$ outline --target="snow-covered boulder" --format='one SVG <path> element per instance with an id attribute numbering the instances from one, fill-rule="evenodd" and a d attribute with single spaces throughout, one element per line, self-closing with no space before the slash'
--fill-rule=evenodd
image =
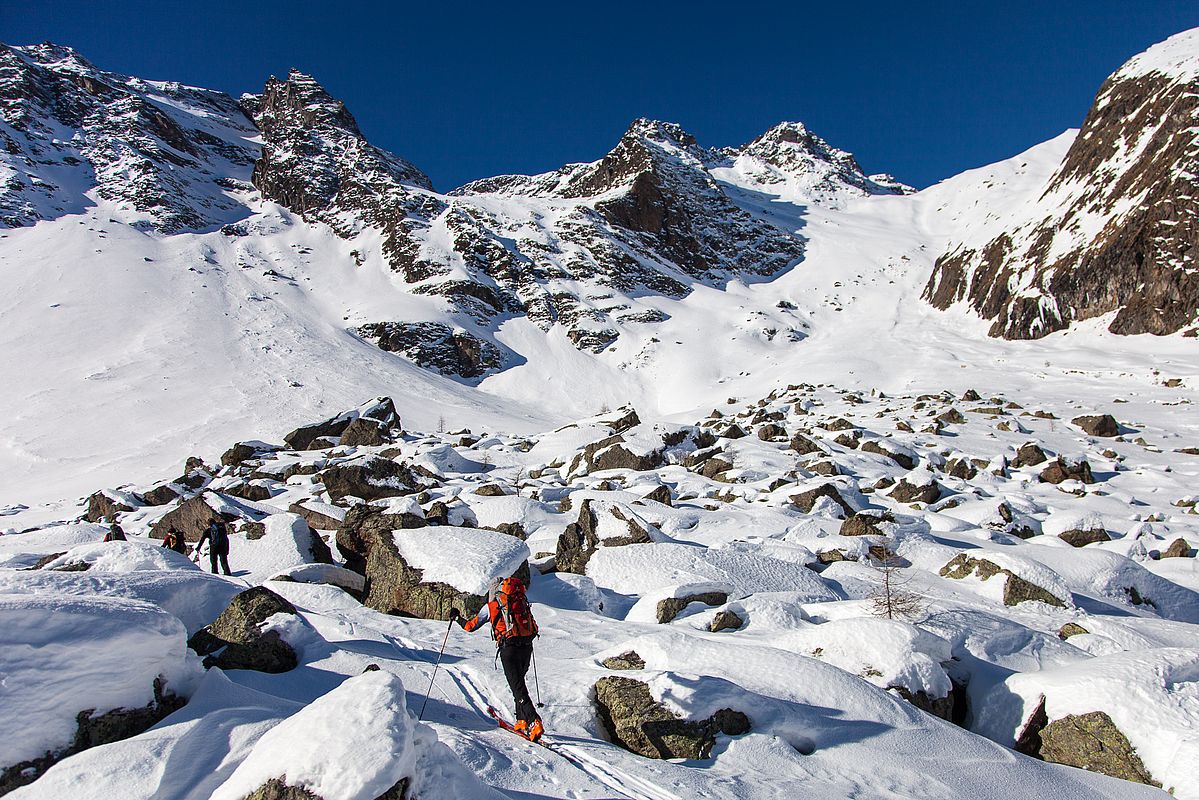
<path id="1" fill-rule="evenodd" d="M 729 585 L 715 582 L 703 582 L 678 585 L 647 592 L 634 605 L 626 617 L 626 621 L 666 623 L 670 623 L 692 603 L 697 603 L 710 607 L 719 606 L 727 602 L 731 588 Z"/>
<path id="2" fill-rule="evenodd" d="M 520 539 L 490 530 L 445 526 L 435 526 L 422 529 L 393 531 L 390 536 L 379 536 L 370 550 L 366 565 L 367 595 L 365 604 L 381 612 L 432 619 L 446 620 L 455 607 L 466 616 L 475 614 L 486 601 L 488 586 L 493 579 L 518 575 L 528 582 L 527 561 L 530 549 Z"/>
<path id="3" fill-rule="evenodd" d="M 64 525 L 55 525 L 22 533 L 11 533 L 0 536 L 0 565 L 16 568 L 30 567 L 41 561 L 43 556 L 66 552 L 76 546 L 92 543 L 101 542 L 109 529 L 107 524 L 75 523 Z"/>
<path id="4" fill-rule="evenodd" d="M 110 490 L 100 490 L 88 497 L 88 508 L 85 515 L 86 521 L 96 523 L 113 521 L 118 513 L 132 511 L 137 504 L 136 499 L 129 493 Z"/>
<path id="5" fill-rule="evenodd" d="M 293 450 L 321 449 L 335 444 L 334 440 L 341 436 L 355 419 L 365 418 L 377 423 L 383 433 L 387 433 L 400 424 L 400 419 L 390 398 L 379 397 L 354 409 L 314 424 L 297 428 L 286 435 L 283 440 L 288 449 Z"/>
<path id="6" fill-rule="evenodd" d="M 300 515 L 289 513 L 269 515 L 262 520 L 263 532 L 258 538 L 241 540 L 240 536 L 231 542 L 230 563 L 239 575 L 254 585 L 289 569 L 309 564 L 328 564 L 333 561 L 329 547 Z"/>
<path id="7" fill-rule="evenodd" d="M 955 579 L 975 578 L 987 585 L 988 591 L 993 584 L 1003 604 L 1011 606 L 1028 601 L 1037 601 L 1060 607 L 1072 606 L 1071 594 L 1064 581 L 1050 569 L 1038 563 L 1009 554 L 988 551 L 985 555 L 973 556 L 967 553 L 960 553 L 942 567 L 939 574 L 944 577 Z M 1000 581 L 991 581 L 997 576 L 1002 576 Z"/>
<path id="8" fill-rule="evenodd" d="M 360 574 L 351 570 L 332 564 L 318 563 L 314 564 L 305 564 L 289 568 L 272 577 L 271 580 L 330 585 L 339 587 L 355 595 L 361 595 L 365 588 L 365 578 Z"/>
<path id="9" fill-rule="evenodd" d="M 217 666 L 223 669 L 245 669 L 273 673 L 287 672 L 298 665 L 298 657 L 294 649 L 283 637 L 280 631 L 297 614 L 293 605 L 271 590 L 257 585 L 235 596 L 226 609 L 209 625 L 199 631 L 189 639 L 188 646 L 200 655 L 205 656 L 205 667 Z"/>
<path id="10" fill-rule="evenodd" d="M 558 570 L 585 575 L 588 562 L 597 549 L 648 543 L 666 538 L 627 504 L 610 501 L 589 499 L 582 503 L 577 520 L 569 525 L 558 539 L 555 561 Z"/>
<path id="11" fill-rule="evenodd" d="M 73 548 L 57 558 L 42 565 L 43 570 L 86 571 L 121 573 L 150 570 L 198 570 L 197 566 L 185 556 L 159 544 L 152 544 L 142 541 L 113 541 L 81 545 Z"/>
<path id="12" fill-rule="evenodd" d="M 680 717 L 654 698 L 650 685 L 642 681 L 622 676 L 608 676 L 597 681 L 594 688 L 596 706 L 601 721 L 611 740 L 630 751 L 648 758 L 706 759 L 710 755 L 717 731 L 728 735 L 739 735 L 749 732 L 752 723 L 744 713 L 730 709 L 721 709 L 705 720 L 687 720 Z"/>
<path id="13" fill-rule="evenodd" d="M 731 599 L 759 592 L 792 592 L 795 602 L 817 602 L 841 599 L 836 592 L 815 573 L 798 563 L 731 548 L 711 548 L 673 543 L 650 543 L 598 549 L 588 565 L 587 575 L 599 586 L 622 594 L 644 596 L 656 591 L 688 584 L 718 584 L 726 589 Z"/>
<path id="14" fill-rule="evenodd" d="M 300 789 L 293 795 L 320 800 L 397 800 L 408 797 L 495 797 L 495 792 L 479 781 L 438 739 L 432 729 L 413 720 L 406 707 L 404 687 L 398 677 L 380 669 L 349 678 L 264 734 L 240 765 L 212 795 L 212 800 L 241 800 L 248 797 L 276 797 L 284 795 L 263 793 L 263 787 Z"/>
<path id="15" fill-rule="evenodd" d="M 1056 761 L 1140 782 L 1152 782 L 1185 799 L 1199 798 L 1195 775 L 1199 774 L 1199 710 L 1194 701 L 1199 675 L 1199 654 L 1192 648 L 1161 648 L 1101 656 L 1059 668 L 1012 674 L 976 704 L 975 730 L 1004 744 L 1021 740 L 1022 749 Z M 1105 741 L 1107 746 L 1096 749 L 1094 741 Z"/>
<path id="16" fill-rule="evenodd" d="M 355 571 L 365 574 L 367 560 L 370 550 L 381 537 L 389 537 L 392 530 L 424 527 L 426 523 L 425 514 L 412 497 L 391 498 L 387 504 L 356 504 L 349 509 L 338 527 L 335 541 L 337 548 L 347 567 Z"/>
<path id="17" fill-rule="evenodd" d="M 787 633 L 781 643 L 799 652 L 835 665 L 884 689 L 892 689 L 916 705 L 949 720 L 953 711 L 952 685 L 943 665 L 952 658 L 952 649 L 949 641 L 906 622 L 879 618 L 847 618 L 804 627 Z"/>
<path id="18" fill-rule="evenodd" d="M 428 479 L 418 477 L 407 465 L 379 456 L 372 455 L 357 460 L 328 467 L 319 474 L 331 500 L 337 501 L 347 497 L 354 497 L 368 501 L 414 493 L 429 483 Z"/>
<path id="19" fill-rule="evenodd" d="M 0 793 L 34 779 L 59 758 L 86 747 L 140 733 L 179 706 L 178 696 L 187 696 L 198 672 L 194 659 L 187 654 L 184 626 L 177 618 L 146 602 L 111 597 L 82 597 L 50 594 L 0 594 L 0 675 L 4 680 L 0 698 L 0 725 L 11 734 L 0 738 Z"/>
<path id="20" fill-rule="evenodd" d="M 222 499 L 213 492 L 206 491 L 183 502 L 156 521 L 151 527 L 150 536 L 161 540 L 172 527 L 181 533 L 188 542 L 197 542 L 212 522 L 232 522 L 238 518 L 226 501 Z"/>

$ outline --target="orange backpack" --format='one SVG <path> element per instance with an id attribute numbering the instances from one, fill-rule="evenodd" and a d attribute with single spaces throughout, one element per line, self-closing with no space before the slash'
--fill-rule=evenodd
<path id="1" fill-rule="evenodd" d="M 499 644 L 513 637 L 534 637 L 538 635 L 538 628 L 534 619 L 523 582 L 519 578 L 509 577 L 502 582 L 496 594 L 496 602 L 500 611 L 493 621 L 493 637 Z"/>

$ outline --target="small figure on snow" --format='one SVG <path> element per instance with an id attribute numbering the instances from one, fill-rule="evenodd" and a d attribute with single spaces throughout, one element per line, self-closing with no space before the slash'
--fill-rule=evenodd
<path id="1" fill-rule="evenodd" d="M 216 575 L 218 571 L 218 560 L 225 576 L 232 576 L 227 559 L 229 551 L 229 538 L 226 525 L 223 520 L 213 520 L 201 537 L 196 546 L 196 560 L 198 561 L 200 547 L 207 541 L 209 545 L 209 555 L 211 572 Z"/>
<path id="2" fill-rule="evenodd" d="M 182 555 L 186 555 L 186 544 L 182 535 L 172 526 L 167 532 L 163 538 L 161 546 L 166 547 Z"/>
<path id="3" fill-rule="evenodd" d="M 111 524 L 109 531 L 105 535 L 102 542 L 119 541 L 127 541 L 127 537 L 122 528 L 115 522 Z"/>
<path id="4" fill-rule="evenodd" d="M 524 584 L 519 578 L 511 577 L 503 580 L 494 579 L 489 589 L 488 601 L 472 619 L 465 620 L 456 608 L 451 611 L 450 618 L 468 632 L 472 632 L 490 620 L 493 639 L 497 642 L 498 655 L 514 699 L 516 721 L 513 726 L 516 732 L 535 742 L 542 736 L 543 725 L 529 694 L 525 680 L 533 655 L 533 640 L 538 634 L 538 628 L 531 611 Z"/>

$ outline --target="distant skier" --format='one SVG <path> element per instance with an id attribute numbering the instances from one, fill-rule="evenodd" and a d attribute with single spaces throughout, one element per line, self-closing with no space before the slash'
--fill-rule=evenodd
<path id="1" fill-rule="evenodd" d="M 228 564 L 229 540 L 226 524 L 222 521 L 213 520 L 204 532 L 196 546 L 197 558 L 201 546 L 207 541 L 209 545 L 209 555 L 211 572 L 216 575 L 218 571 L 218 560 L 225 576 L 231 576 L 232 574 Z"/>
<path id="2" fill-rule="evenodd" d="M 465 620 L 457 609 L 451 610 L 450 619 L 471 633 L 490 620 L 493 639 L 497 642 L 498 656 L 514 699 L 516 721 L 513 726 L 516 732 L 535 742 L 541 737 L 543 730 L 542 722 L 529 695 L 525 680 L 533 655 L 533 639 L 539 634 L 527 596 L 524 583 L 518 578 L 510 577 L 504 580 L 494 579 L 489 589 L 488 601 L 472 619 Z"/>
<path id="3" fill-rule="evenodd" d="M 182 535 L 172 526 L 167 532 L 163 538 L 161 546 L 169 548 L 180 554 L 186 555 L 186 544 Z"/>

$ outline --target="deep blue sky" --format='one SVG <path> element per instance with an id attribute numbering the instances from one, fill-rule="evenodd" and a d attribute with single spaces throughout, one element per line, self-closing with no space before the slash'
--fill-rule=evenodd
<path id="1" fill-rule="evenodd" d="M 231 92 L 258 91 L 269 74 L 284 75 L 292 66 L 311 73 L 348 106 L 371 141 L 414 162 L 445 190 L 475 178 L 510 172 L 538 172 L 603 156 L 633 119 L 641 115 L 678 122 L 708 146 L 744 143 L 780 120 L 800 120 L 834 145 L 853 152 L 868 172 L 887 172 L 920 187 L 972 167 L 994 162 L 1079 125 L 1102 80 L 1129 57 L 1173 33 L 1199 25 L 1199 2 L 1068 1 L 764 3 L 543 2 L 292 2 L 210 0 L 137 2 L 0 0 L 0 40 L 13 45 L 50 41 L 74 46 L 100 67 L 152 79 L 168 79 Z"/>

